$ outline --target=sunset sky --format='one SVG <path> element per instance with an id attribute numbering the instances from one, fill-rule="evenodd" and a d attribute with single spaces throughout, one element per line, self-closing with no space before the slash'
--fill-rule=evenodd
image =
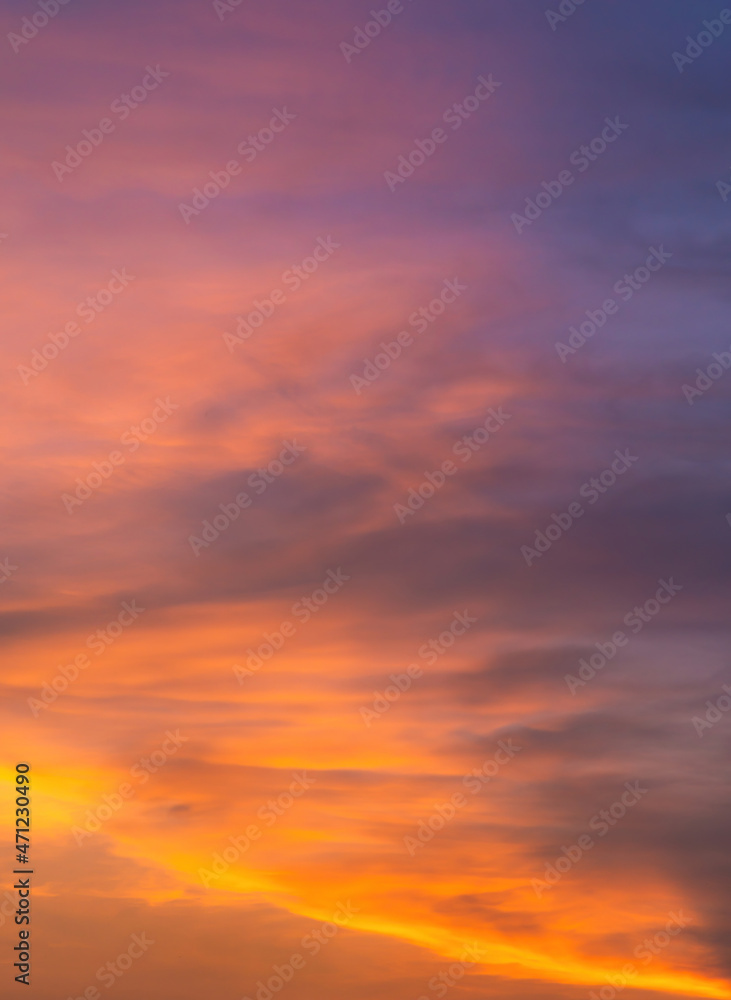
<path id="1" fill-rule="evenodd" d="M 493 0 L 298 0 L 43 0 L 1 0 L 3 116 L 0 239 L 5 291 L 0 373 L 3 405 L 2 682 L 3 865 L 0 871 L 1 994 L 47 1000 L 501 1000 L 731 998 L 728 750 L 731 734 L 728 634 L 731 185 L 730 23 L 715 0 Z M 14 774 L 17 761 L 30 763 L 33 877 L 30 988 L 14 982 Z"/>

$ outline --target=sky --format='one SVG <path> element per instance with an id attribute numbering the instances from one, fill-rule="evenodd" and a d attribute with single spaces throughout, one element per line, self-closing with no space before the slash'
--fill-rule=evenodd
<path id="1" fill-rule="evenodd" d="M 3 993 L 45 1000 L 201 1000 L 437 1000 L 534 1000 L 731 998 L 728 750 L 731 728 L 726 581 L 731 531 L 727 447 L 731 380 L 729 64 L 731 13 L 710 0 L 561 0 L 393 0 L 372 6 L 355 0 L 0 1 L 3 106 L 0 247 L 5 280 L 0 366 L 3 436 L 0 728 L 4 840 L 0 886 Z M 15 867 L 32 867 L 29 983 L 18 982 Z M 15 765 L 29 764 L 30 850 L 19 860 L 13 851 Z"/>

